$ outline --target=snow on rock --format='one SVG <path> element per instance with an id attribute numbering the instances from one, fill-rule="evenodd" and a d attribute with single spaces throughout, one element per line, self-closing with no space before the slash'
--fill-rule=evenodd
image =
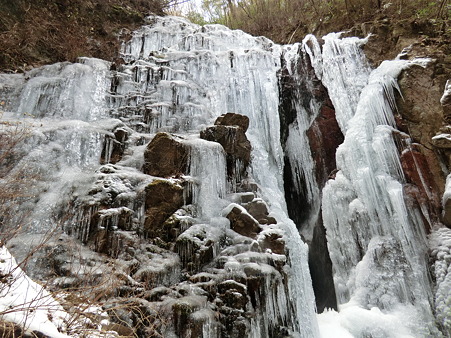
<path id="1" fill-rule="evenodd" d="M 448 80 L 446 83 L 443 95 L 440 100 L 440 102 L 442 105 L 443 106 L 447 106 L 451 105 L 451 80 Z"/>
<path id="2" fill-rule="evenodd" d="M 69 317 L 60 304 L 40 285 L 31 280 L 18 265 L 5 246 L 0 247 L 0 272 L 2 279 L 0 286 L 0 316 L 3 320 L 15 323 L 19 325 L 26 330 L 39 332 L 53 338 L 57 338 L 70 337 L 63 333 L 66 328 L 66 324 Z"/>
<path id="3" fill-rule="evenodd" d="M 431 257 L 435 260 L 432 266 L 432 272 L 436 279 L 435 286 L 435 303 L 437 314 L 437 319 L 444 333 L 445 332 L 451 332 L 451 249 L 451 229 L 441 227 L 443 228 L 434 229 L 429 238 L 431 253 Z"/>

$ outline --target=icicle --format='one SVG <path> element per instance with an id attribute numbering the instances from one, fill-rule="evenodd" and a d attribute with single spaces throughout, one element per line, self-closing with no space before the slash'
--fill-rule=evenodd
<path id="1" fill-rule="evenodd" d="M 362 90 L 363 78 L 357 80 L 352 69 L 344 70 L 349 65 L 353 65 L 353 69 L 362 69 L 360 53 L 353 51 L 357 47 L 352 47 L 352 53 L 342 50 L 343 46 L 357 46 L 355 41 L 346 42 L 342 40 L 332 41 L 333 36 L 328 35 L 323 53 L 323 60 L 336 61 L 342 57 L 343 61 L 336 65 L 341 69 L 340 74 L 330 67 L 323 67 L 323 80 L 337 109 L 338 122 L 346 133 L 344 142 L 337 151 L 337 165 L 340 170 L 335 179 L 329 181 L 323 191 L 323 219 L 326 228 L 338 297 L 343 316 L 347 316 L 347 309 L 358 311 L 364 316 L 365 310 L 375 306 L 395 316 L 402 307 L 403 318 L 398 319 L 400 324 L 407 312 L 412 319 L 402 323 L 402 330 L 411 334 L 437 335 L 430 303 L 432 296 L 427 274 L 426 249 L 424 226 L 416 213 L 408 211 L 404 201 L 402 185 L 404 179 L 401 168 L 398 151 L 393 139 L 393 126 L 394 92 L 397 88 L 396 79 L 401 70 L 410 64 L 406 61 L 386 61 L 368 77 L 368 83 Z M 376 331 L 387 332 L 387 320 L 374 321 L 371 326 L 361 329 L 356 323 L 346 328 L 355 335 L 369 334 Z M 348 89 L 351 94 L 344 101 L 341 89 Z M 339 79 L 340 84 L 329 82 L 332 78 Z M 330 88 L 338 85 L 339 90 Z M 388 257 L 395 255 L 396 259 Z"/>
<path id="2" fill-rule="evenodd" d="M 351 38 L 339 39 L 341 33 L 331 33 L 323 37 L 324 40 L 323 51 L 321 55 L 319 45 L 315 36 L 309 35 L 303 40 L 303 47 L 310 56 L 317 75 L 322 81 L 324 85 L 328 90 L 332 102 L 335 108 L 338 124 L 344 134 L 348 128 L 348 123 L 355 113 L 361 90 L 364 88 L 368 81 L 370 69 L 366 62 L 365 57 L 360 47 L 362 44 L 366 43 L 366 39 Z"/>
<path id="3" fill-rule="evenodd" d="M 190 150 L 189 174 L 194 180 L 192 187 L 192 193 L 193 203 L 198 207 L 200 216 L 208 218 L 218 216 L 222 207 L 221 199 L 225 197 L 226 191 L 226 164 L 225 153 L 222 147 L 219 143 L 198 139 L 189 141 Z"/>

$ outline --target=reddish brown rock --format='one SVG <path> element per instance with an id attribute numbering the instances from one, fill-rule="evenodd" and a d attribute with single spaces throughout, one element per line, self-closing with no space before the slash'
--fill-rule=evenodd
<path id="1" fill-rule="evenodd" d="M 341 143 L 343 142 L 344 138 L 335 117 L 335 112 L 329 99 L 327 98 L 321 109 L 319 114 L 307 132 L 307 136 L 309 140 L 310 147 L 313 159 L 315 163 L 316 170 L 315 172 L 317 181 L 320 186 L 323 186 L 328 179 L 330 174 L 336 167 L 336 150 Z"/>
<path id="2" fill-rule="evenodd" d="M 208 128 L 200 132 L 200 137 L 206 140 L 220 143 L 226 152 L 227 168 L 227 173 L 229 178 L 233 178 L 237 182 L 241 181 L 242 178 L 246 177 L 246 169 L 250 162 L 251 145 L 245 134 L 244 128 L 237 126 L 216 125 Z"/>
<path id="3" fill-rule="evenodd" d="M 145 163 L 143 167 L 143 172 L 149 175 L 161 177 L 168 177 L 175 176 L 186 173 L 188 167 L 189 151 L 189 147 L 184 142 L 183 138 L 167 133 L 158 133 L 147 146 L 144 155 Z"/>
<path id="4" fill-rule="evenodd" d="M 250 161 L 251 145 L 245 134 L 244 130 L 242 128 L 235 126 L 231 126 L 217 125 L 215 126 L 209 127 L 201 132 L 200 135 L 201 138 L 206 140 L 220 143 L 223 147 L 227 154 L 231 156 L 235 159 L 241 160 L 245 165 L 248 165 Z"/>
<path id="5" fill-rule="evenodd" d="M 426 228 L 425 230 L 429 233 L 432 225 L 428 219 L 430 215 L 425 215 L 423 212 L 422 206 L 428 206 L 430 202 L 424 192 L 414 184 L 404 184 L 403 189 L 404 200 L 407 208 L 410 210 L 419 210 L 421 214 L 422 222 Z M 429 209 L 431 208 L 426 208 Z"/>

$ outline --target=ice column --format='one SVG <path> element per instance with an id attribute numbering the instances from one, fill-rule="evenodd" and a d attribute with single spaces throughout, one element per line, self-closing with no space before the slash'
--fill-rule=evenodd
<path id="1" fill-rule="evenodd" d="M 313 35 L 308 35 L 304 38 L 303 43 L 305 49 L 310 56 L 317 76 L 328 89 L 329 95 L 335 108 L 337 120 L 343 133 L 345 133 L 348 127 L 348 123 L 355 113 L 360 93 L 363 88 L 367 84 L 370 68 L 360 47 L 366 43 L 366 39 L 352 38 L 340 39 L 340 33 L 330 33 L 324 37 L 324 44 L 321 49 L 317 40 Z"/>
<path id="2" fill-rule="evenodd" d="M 226 191 L 226 162 L 225 153 L 222 147 L 219 143 L 207 141 L 200 139 L 195 139 L 189 141 L 190 147 L 190 151 L 189 174 L 193 180 L 192 185 L 192 192 L 193 204 L 197 206 L 200 217 L 210 218 L 219 216 L 224 204 L 221 199 L 225 197 Z"/>

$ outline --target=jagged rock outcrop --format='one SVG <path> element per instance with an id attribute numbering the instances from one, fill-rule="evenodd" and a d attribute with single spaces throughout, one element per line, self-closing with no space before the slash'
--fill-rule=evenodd
<path id="1" fill-rule="evenodd" d="M 220 143 L 227 154 L 227 172 L 229 177 L 240 177 L 244 178 L 246 169 L 250 162 L 251 149 L 251 145 L 245 134 L 249 125 L 249 118 L 244 115 L 231 113 L 227 113 L 217 118 L 214 126 L 208 127 L 200 132 L 200 137 L 206 140 Z"/>
<path id="2" fill-rule="evenodd" d="M 220 116 L 216 119 L 214 124 L 216 125 L 231 126 L 236 126 L 240 127 L 245 133 L 248 129 L 249 125 L 249 119 L 247 116 L 239 114 L 233 113 L 227 113 Z"/>

